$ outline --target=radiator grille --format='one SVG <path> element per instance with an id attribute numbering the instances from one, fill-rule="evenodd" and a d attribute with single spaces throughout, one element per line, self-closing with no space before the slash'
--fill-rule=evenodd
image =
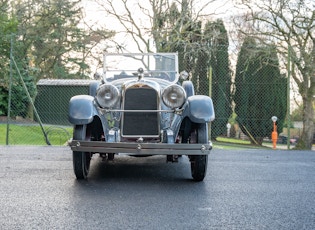
<path id="1" fill-rule="evenodd" d="M 122 135 L 125 136 L 135 136 L 135 137 L 155 136 L 155 137 L 159 135 L 159 123 L 158 112 L 154 113 L 136 112 L 125 112 L 123 115 L 123 120 Z M 150 88 L 131 88 L 126 90 L 124 98 L 124 110 L 158 110 L 158 94 L 154 89 Z"/>

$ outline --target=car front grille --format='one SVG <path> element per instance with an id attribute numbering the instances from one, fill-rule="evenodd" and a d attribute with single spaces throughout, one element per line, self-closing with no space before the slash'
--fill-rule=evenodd
<path id="1" fill-rule="evenodd" d="M 159 134 L 159 116 L 158 112 L 124 112 L 122 122 L 122 137 L 157 137 Z M 126 90 L 124 97 L 124 110 L 158 110 L 158 93 L 154 89 L 150 88 L 140 87 L 142 88 L 130 88 Z"/>

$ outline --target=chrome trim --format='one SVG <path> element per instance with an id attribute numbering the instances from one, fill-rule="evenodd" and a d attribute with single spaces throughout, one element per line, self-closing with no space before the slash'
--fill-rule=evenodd
<path id="1" fill-rule="evenodd" d="M 111 143 L 99 141 L 90 141 L 72 140 L 69 144 L 72 150 L 72 151 L 79 152 L 107 153 L 126 153 L 132 155 L 206 155 L 210 154 L 210 150 L 212 149 L 212 143 L 210 142 L 207 144 L 179 144 L 157 143 L 133 143 L 127 142 Z"/>
<path id="2" fill-rule="evenodd" d="M 145 112 L 149 113 L 150 112 L 155 113 L 160 112 L 171 113 L 175 113 L 175 110 L 127 110 L 111 109 L 105 109 L 101 108 L 100 110 L 103 112 L 107 113 L 110 112 Z"/>
<path id="3" fill-rule="evenodd" d="M 173 83 L 174 83 L 178 82 L 179 76 L 179 69 L 178 52 L 172 52 L 168 53 L 164 52 L 158 53 L 154 53 L 150 52 L 146 53 L 112 53 L 104 52 L 103 55 L 103 77 L 106 82 L 106 73 L 110 71 L 106 71 L 107 69 L 107 58 L 105 57 L 112 56 L 127 56 L 125 57 L 140 56 L 144 57 L 151 56 L 159 56 L 157 55 L 164 56 L 173 56 L 174 58 L 174 67 L 175 77 L 173 81 L 169 81 Z M 123 69 L 127 71 L 128 69 Z M 134 69 L 129 69 L 131 70 L 133 70 Z M 152 71 L 151 69 L 150 71 Z"/>

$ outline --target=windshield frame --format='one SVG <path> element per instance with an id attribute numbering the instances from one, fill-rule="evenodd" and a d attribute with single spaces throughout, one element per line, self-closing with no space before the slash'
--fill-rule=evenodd
<path id="1" fill-rule="evenodd" d="M 104 53 L 103 62 L 103 80 L 106 82 L 112 82 L 119 79 L 135 79 L 137 76 L 137 72 L 140 67 L 144 70 L 143 74 L 145 79 L 162 79 L 169 82 L 176 83 L 179 77 L 178 64 L 178 53 Z"/>

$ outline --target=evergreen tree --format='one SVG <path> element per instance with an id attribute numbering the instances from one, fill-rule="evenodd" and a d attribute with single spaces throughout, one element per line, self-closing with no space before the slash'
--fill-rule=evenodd
<path id="1" fill-rule="evenodd" d="M 195 88 L 195 94 L 203 94 L 208 95 L 208 73 L 209 47 L 205 46 L 203 42 L 203 34 L 201 21 L 193 19 L 190 12 L 190 2 L 186 0 L 181 2 L 180 12 L 175 3 L 172 3 L 169 9 L 161 17 L 161 14 L 156 15 L 156 22 L 161 22 L 154 25 L 158 24 L 157 31 L 165 31 L 165 33 L 154 33 L 153 35 L 157 45 L 157 50 L 160 52 L 178 52 L 179 58 L 179 63 L 180 71 L 184 70 L 191 73 L 191 79 Z M 164 34 L 162 39 L 160 34 Z M 162 40 L 161 44 L 157 41 Z"/>
<path id="2" fill-rule="evenodd" d="M 229 57 L 228 50 L 229 44 L 227 32 L 222 20 L 212 21 L 207 22 L 203 31 L 202 26 L 200 21 L 194 21 L 187 10 L 188 6 L 186 1 L 182 1 L 181 11 L 178 10 L 175 4 L 171 5 L 169 12 L 163 15 L 164 20 L 161 20 L 159 31 L 166 27 L 166 34 L 164 32 L 163 44 L 158 51 L 169 52 L 179 52 L 179 62 L 180 70 L 185 70 L 191 73 L 191 77 L 195 90 L 195 94 L 208 95 L 211 90 L 216 115 L 216 119 L 212 124 L 211 138 L 214 139 L 218 136 L 226 132 L 226 125 L 232 112 L 231 105 L 231 72 L 229 66 Z M 209 91 L 209 82 L 210 70 L 212 72 L 211 87 Z M 172 30 L 167 30 L 168 29 L 172 27 Z"/>
<path id="3" fill-rule="evenodd" d="M 230 116 L 232 112 L 231 103 L 231 72 L 229 66 L 229 56 L 228 52 L 229 42 L 227 32 L 225 28 L 224 24 L 222 20 L 218 20 L 213 22 L 208 22 L 205 27 L 204 36 L 210 49 L 210 66 L 212 74 L 211 84 L 211 96 L 213 100 L 215 110 L 216 118 L 212 123 L 211 128 L 211 138 L 214 139 L 218 136 L 226 133 L 226 125 Z"/>
<path id="4" fill-rule="evenodd" d="M 153 26 L 153 37 L 154 37 L 158 52 L 178 52 L 179 60 L 179 71 L 186 71 L 192 73 L 194 72 L 195 63 L 198 55 L 198 50 L 199 42 L 198 37 L 200 37 L 201 31 L 201 23 L 193 21 L 189 11 L 189 2 L 185 0 L 181 2 L 181 12 L 174 1 L 166 12 L 157 14 L 154 17 L 156 22 Z"/>
<path id="5" fill-rule="evenodd" d="M 237 120 L 243 133 L 250 137 L 251 142 L 255 144 L 262 144 L 263 138 L 271 135 L 272 129 L 272 125 L 271 116 L 278 116 L 278 132 L 282 130 L 286 112 L 286 79 L 280 74 L 279 63 L 276 51 L 273 45 L 265 46 L 257 44 L 253 38 L 249 37 L 245 39 L 238 57 L 235 80 L 235 85 L 236 89 L 234 97 L 235 105 L 235 111 L 237 115 Z"/>
<path id="6" fill-rule="evenodd" d="M 206 47 L 202 47 L 197 54 L 198 55 L 196 59 L 196 64 L 194 68 L 193 76 L 192 80 L 195 87 L 195 93 L 201 95 L 209 95 L 209 64 L 210 56 L 209 51 Z"/>
<path id="7" fill-rule="evenodd" d="M 191 24 L 191 29 L 189 44 L 189 51 L 188 55 L 189 59 L 189 69 L 192 74 L 192 81 L 194 85 L 195 90 L 195 94 L 200 95 L 208 95 L 209 90 L 208 89 L 208 68 L 209 56 L 208 47 L 204 46 L 203 42 L 203 33 L 201 23 L 202 22 L 198 21 Z"/>

